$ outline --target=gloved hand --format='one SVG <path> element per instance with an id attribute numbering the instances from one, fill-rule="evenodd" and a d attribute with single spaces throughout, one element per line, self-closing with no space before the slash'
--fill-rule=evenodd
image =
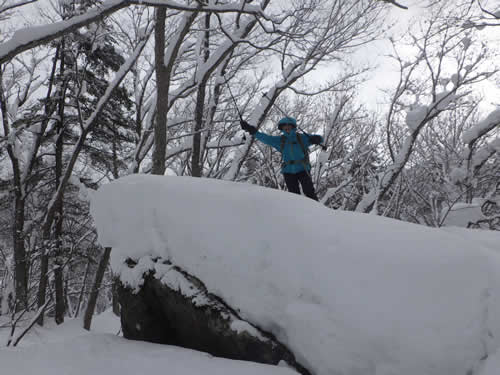
<path id="1" fill-rule="evenodd" d="M 322 140 L 322 137 L 318 135 L 313 135 L 309 136 L 310 143 L 313 144 L 321 144 Z"/>
<path id="2" fill-rule="evenodd" d="M 240 124 L 243 130 L 251 134 L 252 135 L 254 135 L 257 131 L 256 127 L 255 127 L 251 125 L 247 122 L 241 119 Z"/>

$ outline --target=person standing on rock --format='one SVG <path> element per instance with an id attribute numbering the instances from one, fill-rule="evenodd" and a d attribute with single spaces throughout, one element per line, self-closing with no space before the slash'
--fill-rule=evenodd
<path id="1" fill-rule="evenodd" d="M 303 193 L 308 197 L 317 201 L 318 200 L 310 173 L 311 168 L 308 149 L 313 144 L 322 144 L 323 138 L 319 135 L 297 134 L 297 123 L 295 118 L 291 117 L 284 117 L 278 123 L 278 129 L 282 132 L 282 136 L 272 136 L 258 131 L 256 127 L 243 120 L 240 121 L 242 129 L 250 134 L 263 143 L 268 145 L 274 148 L 280 152 L 282 157 L 282 165 L 281 172 L 283 175 L 289 192 L 300 194 L 299 183 L 302 188 Z"/>

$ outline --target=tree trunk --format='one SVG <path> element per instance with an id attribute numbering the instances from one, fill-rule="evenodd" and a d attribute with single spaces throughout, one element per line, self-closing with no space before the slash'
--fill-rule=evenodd
<path id="1" fill-rule="evenodd" d="M 94 282 L 89 299 L 89 301 L 85 312 L 84 319 L 84 329 L 90 330 L 91 323 L 97 302 L 98 295 L 106 269 L 110 257 L 111 247 L 106 247 L 99 263 Z"/>
<path id="2" fill-rule="evenodd" d="M 38 307 L 45 305 L 46 297 L 46 292 L 48 276 L 48 264 L 49 260 L 48 251 L 49 249 L 44 245 L 42 249 L 42 253 L 40 263 L 40 279 L 37 298 L 38 302 Z M 41 326 L 43 326 L 44 318 L 44 314 L 41 314 L 37 322 Z"/>
<path id="3" fill-rule="evenodd" d="M 165 32 L 166 8 L 156 8 L 155 41 L 155 58 L 156 80 L 157 99 L 156 114 L 156 119 L 154 127 L 154 148 L 152 158 L 152 174 L 163 175 L 165 171 L 166 147 L 167 136 L 166 133 L 167 125 L 168 99 L 169 85 L 167 72 L 165 64 Z"/>
<path id="4" fill-rule="evenodd" d="M 112 174 L 114 179 L 118 179 L 119 177 L 119 171 L 118 160 L 119 162 L 117 146 L 118 141 L 117 139 L 119 134 L 114 123 L 113 124 L 113 133 L 114 135 L 112 139 Z"/>
<path id="5" fill-rule="evenodd" d="M 64 287 L 63 270 L 62 266 L 57 259 L 54 268 L 55 298 L 56 296 L 55 309 L 55 320 L 56 324 L 60 324 L 64 322 L 65 309 L 64 292 Z"/>
<path id="6" fill-rule="evenodd" d="M 201 141 L 202 137 L 200 132 L 203 127 L 203 119 L 207 80 L 205 77 L 198 85 L 195 114 L 195 120 L 193 130 L 193 139 L 191 165 L 192 176 L 197 177 L 202 177 L 201 145 Z M 205 17 L 205 30 L 203 44 L 203 58 L 205 63 L 210 56 L 209 45 L 210 47 L 209 40 L 210 32 L 209 34 L 210 22 L 210 13 L 207 13 Z"/>
<path id="7" fill-rule="evenodd" d="M 112 308 L 113 312 L 116 316 L 120 316 L 120 310 L 121 312 L 119 301 L 119 297 L 118 290 L 120 282 L 119 278 L 117 277 L 113 277 L 112 288 Z"/>
<path id="8" fill-rule="evenodd" d="M 55 189 L 57 190 L 61 179 L 63 167 L 62 163 L 63 145 L 63 125 L 66 86 L 63 81 L 62 88 L 58 93 L 60 97 L 58 104 L 58 113 L 59 119 L 57 123 L 57 127 L 58 135 L 55 146 Z M 64 320 L 64 283 L 61 266 L 62 262 L 58 259 L 55 268 L 55 289 L 56 295 L 55 310 L 56 314 L 55 319 L 56 323 L 61 324 Z M 40 273 L 40 280 L 38 292 L 38 306 L 39 308 L 45 304 L 49 265 L 50 249 L 44 248 L 41 258 Z M 62 221 L 63 211 L 62 199 L 56 203 L 56 226 L 54 235 L 56 242 L 56 256 L 60 256 L 61 248 Z M 65 63 L 64 59 L 65 47 L 64 39 L 61 43 L 60 66 L 59 75 L 64 78 Z M 44 241 L 44 245 L 51 242 L 51 234 L 50 227 L 46 226 L 43 230 L 42 237 Z M 44 316 L 41 314 L 38 320 L 38 325 L 43 325 Z"/>
<path id="9" fill-rule="evenodd" d="M 206 87 L 206 83 L 204 82 L 199 85 L 197 93 L 197 97 L 195 113 L 195 121 L 193 129 L 193 139 L 191 161 L 191 175 L 194 177 L 202 177 L 201 154 L 201 135 L 200 131 L 203 126 L 203 117 L 205 97 Z"/>
<path id="10" fill-rule="evenodd" d="M 91 261 L 90 258 L 89 258 L 85 271 L 84 277 L 82 282 L 82 286 L 80 292 L 76 310 L 74 315 L 76 318 L 79 314 L 84 295 L 87 282 L 87 280 L 90 268 Z"/>
<path id="11" fill-rule="evenodd" d="M 62 257 L 63 245 L 62 241 L 63 227 L 63 200 L 61 199 L 57 204 L 57 210 L 54 236 L 56 243 L 56 256 L 54 269 L 55 293 L 55 320 L 58 325 L 64 322 L 65 307 L 64 294 L 63 262 Z M 57 123 L 57 127 L 58 135 L 55 146 L 55 189 L 57 189 L 61 180 L 63 168 L 63 151 L 64 147 L 63 143 L 64 137 L 64 121 L 65 99 L 65 84 L 63 84 L 63 90 L 59 104 L 59 119 Z M 64 74 L 64 56 L 61 59 L 61 74 Z M 64 49 L 64 40 L 63 42 L 63 51 Z"/>
<path id="12" fill-rule="evenodd" d="M 22 182 L 19 161 L 12 145 L 7 143 L 7 151 L 12 164 L 14 187 L 14 221 L 12 229 L 14 252 L 14 262 L 15 264 L 14 271 L 16 298 L 16 308 L 20 310 L 26 308 L 28 304 L 28 274 L 27 259 L 23 233 L 25 220 L 25 197 Z M 0 65 L 0 110 L 2 114 L 4 135 L 7 137 L 9 134 L 8 115 L 5 95 L 3 89 L 2 78 L 2 69 Z"/>
<path id="13" fill-rule="evenodd" d="M 28 304 L 28 270 L 27 253 L 25 247 L 24 237 L 23 234 L 24 230 L 25 214 L 24 210 L 25 202 L 22 192 L 16 188 L 15 195 L 15 216 L 13 230 L 14 251 L 15 273 L 16 307 L 17 306 L 19 310 L 27 308 Z"/>
<path id="14" fill-rule="evenodd" d="M 68 276 L 64 281 L 64 295 L 65 307 L 66 315 L 71 318 L 75 318 L 75 310 L 73 302 L 71 298 L 70 291 L 69 280 Z M 73 271 L 70 269 L 68 274 L 72 275 Z"/>

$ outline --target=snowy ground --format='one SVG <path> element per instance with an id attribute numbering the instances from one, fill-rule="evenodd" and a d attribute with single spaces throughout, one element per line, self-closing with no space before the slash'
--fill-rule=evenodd
<path id="1" fill-rule="evenodd" d="M 300 361 L 319 375 L 466 375 L 470 369 L 476 374 L 493 375 L 487 367 L 480 372 L 476 370 L 485 364 L 496 369 L 494 354 L 500 345 L 500 277 L 499 234 L 449 228 L 435 229 L 364 214 L 334 211 L 304 197 L 246 184 L 195 178 L 146 176 L 125 177 L 101 188 L 93 199 L 92 209 L 102 245 L 113 247 L 112 266 L 131 286 L 140 286 L 141 276 L 122 267 L 125 257 L 133 257 L 147 268 L 152 256 L 168 259 L 203 280 L 210 291 L 220 295 L 252 323 L 272 332 L 292 349 Z"/>
<path id="2" fill-rule="evenodd" d="M 28 375 L 32 374 L 43 375 L 129 375 L 165 373 L 179 375 L 197 375 L 201 374 L 212 375 L 230 374 L 249 375 L 292 375 L 296 373 L 286 368 L 215 358 L 203 353 L 176 347 L 128 340 L 116 335 L 119 330 L 119 319 L 108 312 L 94 318 L 92 333 L 84 331 L 80 320 L 71 320 L 58 327 L 49 322 L 48 328 L 35 328 L 20 344 L 18 348 L 0 348 L 0 374 Z M 6 333 L 0 329 L 0 339 L 3 343 Z"/>

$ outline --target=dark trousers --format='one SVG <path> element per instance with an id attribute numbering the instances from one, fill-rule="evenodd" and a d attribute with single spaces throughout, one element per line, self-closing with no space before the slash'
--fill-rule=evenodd
<path id="1" fill-rule="evenodd" d="M 286 185 L 287 185 L 288 191 L 296 194 L 300 194 L 299 181 L 302 188 L 303 193 L 308 197 L 317 201 L 318 200 L 311 177 L 309 173 L 305 171 L 303 171 L 296 174 L 284 173 L 284 177 Z"/>

